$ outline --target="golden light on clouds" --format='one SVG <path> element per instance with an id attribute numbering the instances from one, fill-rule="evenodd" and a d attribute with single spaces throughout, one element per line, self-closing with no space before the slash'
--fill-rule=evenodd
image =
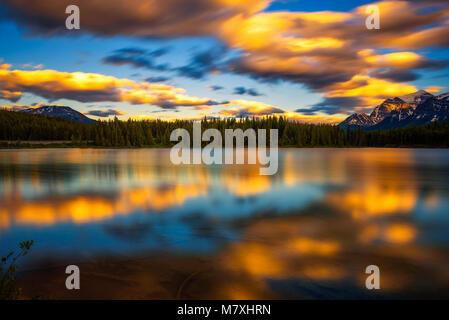
<path id="1" fill-rule="evenodd" d="M 301 52 L 314 49 L 321 48 L 341 48 L 345 43 L 341 40 L 333 38 L 317 38 L 315 39 L 292 39 L 288 44 L 287 48 L 295 52 Z"/>
<path id="2" fill-rule="evenodd" d="M 132 104 L 151 104 L 167 108 L 173 108 L 179 106 L 202 106 L 213 102 L 208 98 L 199 98 L 186 95 L 184 89 L 167 85 L 153 84 L 146 82 L 138 82 L 127 79 L 121 79 L 111 76 L 93 73 L 73 72 L 75 73 L 61 72 L 54 70 L 38 70 L 28 71 L 20 70 L 0 69 L 0 81 L 3 85 L 0 93 L 1 97 L 6 99 L 19 98 L 26 92 L 30 92 L 42 97 L 52 99 L 62 98 L 71 99 L 83 102 L 96 102 L 100 101 L 123 102 L 128 102 Z"/>
<path id="3" fill-rule="evenodd" d="M 284 115 L 288 120 L 295 121 L 296 121 L 304 123 L 325 124 L 337 124 L 344 120 L 347 116 L 339 115 L 303 115 L 299 113 L 289 112 L 288 112 Z"/>
<path id="4" fill-rule="evenodd" d="M 374 66 L 380 68 L 387 67 L 402 68 L 406 69 L 413 68 L 417 67 L 423 59 L 423 57 L 413 52 L 395 52 L 397 53 L 392 53 L 381 55 L 376 55 L 376 54 L 365 56 L 365 61 Z"/>
<path id="5" fill-rule="evenodd" d="M 399 83 L 396 83 L 385 80 L 374 78 L 364 75 L 356 75 L 350 80 L 346 82 L 336 84 L 328 87 L 328 91 L 327 95 L 330 97 L 354 97 L 361 98 L 365 106 L 372 106 L 380 103 L 388 97 L 394 97 L 409 94 L 417 91 L 416 86 Z"/>
<path id="6" fill-rule="evenodd" d="M 443 90 L 444 89 L 446 89 L 446 87 L 442 86 L 428 86 L 430 87 L 426 87 L 425 90 L 426 91 L 432 94 L 437 94 Z"/>
<path id="7" fill-rule="evenodd" d="M 369 4 L 356 7 L 347 12 L 327 11 L 306 12 L 281 10 L 275 11 L 263 11 L 273 2 L 269 0 L 194 0 L 190 1 L 168 0 L 153 0 L 150 5 L 146 0 L 116 0 L 113 5 L 107 0 L 79 0 L 83 10 L 83 32 L 101 37 L 111 36 L 175 38 L 197 36 L 214 38 L 231 51 L 242 53 L 205 73 L 211 77 L 220 74 L 229 73 L 277 82 L 284 81 L 301 85 L 311 92 L 319 94 L 325 99 L 354 97 L 351 103 L 344 99 L 340 99 L 341 113 L 372 107 L 386 99 L 411 93 L 420 89 L 409 83 L 416 80 L 418 70 L 440 70 L 447 67 L 445 61 L 429 58 L 429 54 L 423 49 L 444 48 L 449 45 L 449 5 L 442 1 L 383 1 L 373 2 L 380 10 L 382 16 L 381 31 L 371 32 L 365 28 L 366 8 Z M 257 116 L 270 110 L 268 103 L 258 102 L 260 106 L 240 103 L 246 110 L 229 109 L 215 111 L 214 107 L 222 104 L 212 99 L 188 95 L 184 89 L 93 73 L 76 72 L 70 73 L 51 70 L 11 70 L 12 65 L 0 63 L 0 81 L 5 84 L 0 91 L 0 97 L 16 102 L 26 92 L 49 100 L 66 99 L 82 102 L 98 102 L 102 101 L 152 105 L 171 110 L 184 106 L 202 110 L 212 109 L 209 115 L 235 116 L 243 112 Z M 15 12 L 13 20 L 29 29 L 31 33 L 46 36 L 63 32 L 63 11 L 70 1 L 47 0 L 51 5 L 43 7 L 36 2 L 21 0 L 6 0 L 4 4 Z M 275 107 L 291 113 L 288 117 L 299 121 L 330 123 L 338 122 L 338 117 L 333 116 L 333 106 L 323 105 L 314 118 L 301 113 L 295 114 L 284 106 Z M 104 19 L 98 20 L 98 13 L 107 7 Z M 433 92 L 442 86 L 434 85 L 427 88 Z M 397 76 L 400 71 L 409 71 L 401 77 Z M 388 77 L 381 73 L 386 70 L 390 73 Z M 271 114 L 278 115 L 279 111 L 273 110 Z M 31 68 L 43 65 L 35 63 Z"/>

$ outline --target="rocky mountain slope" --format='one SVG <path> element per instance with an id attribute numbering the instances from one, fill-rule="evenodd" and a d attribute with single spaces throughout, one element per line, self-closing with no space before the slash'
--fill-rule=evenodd
<path id="1" fill-rule="evenodd" d="M 365 129 L 372 130 L 398 128 L 408 127 L 427 124 L 433 122 L 449 121 L 449 93 L 442 94 L 437 97 L 423 90 L 407 95 L 386 100 L 381 104 L 375 107 L 370 115 L 364 114 L 354 114 L 350 116 L 338 125 L 344 128 L 355 128 L 360 126 Z"/>
<path id="2" fill-rule="evenodd" d="M 90 124 L 96 121 L 87 117 L 81 113 L 69 107 L 65 106 L 42 106 L 37 108 L 30 108 L 19 111 L 22 112 L 32 114 L 39 114 L 47 116 L 58 117 L 74 121 L 79 122 Z"/>

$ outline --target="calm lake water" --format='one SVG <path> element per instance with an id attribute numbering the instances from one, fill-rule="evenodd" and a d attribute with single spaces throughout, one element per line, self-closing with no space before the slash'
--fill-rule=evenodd
<path id="1" fill-rule="evenodd" d="M 35 150 L 0 150 L 0 254 L 15 249 L 20 241 L 33 239 L 35 243 L 24 269 L 50 278 L 53 271 L 41 271 L 64 260 L 68 264 L 81 264 L 95 288 L 85 289 L 85 298 L 225 298 L 234 299 L 257 298 L 343 298 L 409 297 L 414 298 L 449 297 L 449 150 L 423 149 L 280 149 L 278 174 L 271 176 L 261 176 L 257 165 L 235 165 L 213 166 L 199 165 L 175 166 L 170 163 L 168 149 L 113 150 L 65 149 L 39 149 Z M 365 267 L 373 264 L 379 266 L 381 273 L 381 291 L 368 291 L 365 287 Z M 47 285 L 38 289 L 61 293 L 59 297 L 67 297 L 57 282 L 46 281 Z M 36 289 L 24 280 L 24 286 Z"/>

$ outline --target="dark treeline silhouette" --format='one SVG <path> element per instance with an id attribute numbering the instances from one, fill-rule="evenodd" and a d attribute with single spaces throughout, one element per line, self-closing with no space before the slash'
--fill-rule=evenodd
<path id="1" fill-rule="evenodd" d="M 154 120 L 133 120 L 121 121 L 117 119 L 106 121 L 100 121 L 93 124 L 85 124 L 59 118 L 0 110 L 0 142 L 2 147 L 26 145 L 26 141 L 69 141 L 65 145 L 76 146 L 124 147 L 169 147 L 177 142 L 170 142 L 170 133 L 177 128 L 184 128 L 189 131 L 192 138 L 192 122 L 183 120 L 170 121 Z M 346 130 L 334 125 L 322 124 L 307 124 L 289 121 L 282 117 L 269 117 L 261 119 L 250 118 L 238 119 L 233 118 L 225 119 L 203 119 L 201 126 L 203 131 L 209 128 L 215 128 L 221 131 L 224 138 L 224 129 L 279 129 L 279 146 L 284 147 L 384 147 L 388 146 L 431 147 L 449 147 L 449 123 L 436 123 L 418 127 L 377 131 L 365 131 L 360 129 Z"/>

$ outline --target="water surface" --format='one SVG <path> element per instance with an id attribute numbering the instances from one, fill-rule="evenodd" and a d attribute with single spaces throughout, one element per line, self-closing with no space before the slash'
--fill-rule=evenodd
<path id="1" fill-rule="evenodd" d="M 233 165 L 213 166 L 199 165 L 175 166 L 169 162 L 169 150 L 153 149 L 121 150 L 59 149 L 0 150 L 0 252 L 5 253 L 17 247 L 18 242 L 31 239 L 35 241 L 22 282 L 27 290 L 51 291 L 58 297 L 70 297 L 51 277 L 65 278 L 64 274 L 48 268 L 66 263 L 80 264 L 92 288 L 84 286 L 83 297 L 98 298 L 370 298 L 382 297 L 405 298 L 449 297 L 449 150 L 423 149 L 280 149 L 278 174 L 271 176 L 261 176 L 257 165 Z M 379 266 L 381 271 L 381 290 L 374 292 L 365 289 L 365 267 L 372 264 Z M 46 279 L 41 287 L 36 282 L 36 274 Z"/>

